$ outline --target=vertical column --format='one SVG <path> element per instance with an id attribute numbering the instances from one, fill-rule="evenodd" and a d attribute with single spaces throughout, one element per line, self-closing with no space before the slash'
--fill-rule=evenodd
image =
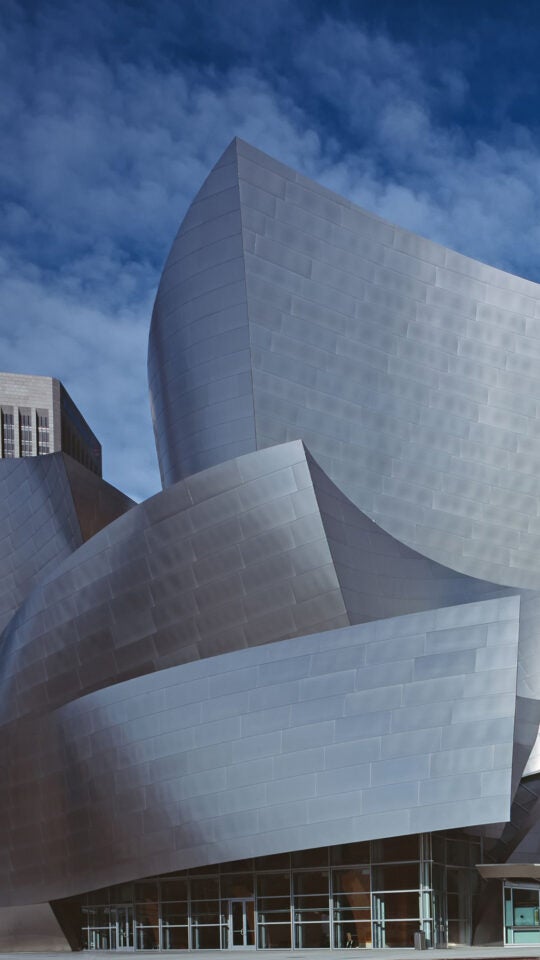
<path id="1" fill-rule="evenodd" d="M 431 867 L 432 863 L 431 840 L 431 834 L 420 834 L 420 926 L 425 935 L 427 944 L 430 947 L 434 946 L 433 913 Z"/>

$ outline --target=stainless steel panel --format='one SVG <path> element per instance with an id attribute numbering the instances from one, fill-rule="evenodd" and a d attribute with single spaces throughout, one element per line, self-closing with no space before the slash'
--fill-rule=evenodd
<path id="1" fill-rule="evenodd" d="M 247 324 L 253 333 L 251 394 L 257 445 L 302 437 L 345 494 L 387 530 L 434 559 L 470 575 L 516 586 L 538 587 L 540 572 L 536 550 L 527 546 L 530 529 L 525 522 L 514 551 L 487 549 L 470 541 L 507 534 L 515 516 L 512 494 L 524 470 L 538 472 L 532 447 L 537 431 L 535 400 L 540 388 L 540 360 L 530 323 L 540 303 L 539 286 L 475 262 L 378 220 L 239 141 L 234 141 L 227 169 L 229 175 L 236 164 L 239 215 L 254 237 L 256 259 L 244 249 L 243 260 L 247 291 Z M 453 456 L 461 477 L 475 479 L 470 492 L 470 515 L 479 518 L 476 532 L 463 521 L 464 503 L 446 496 L 444 480 L 454 476 L 452 459 L 443 464 L 419 451 L 435 444 Z M 330 431 L 336 456 L 331 454 L 326 411 L 347 397 L 352 385 L 358 390 L 357 425 L 353 436 L 338 413 Z M 410 488 L 396 486 L 390 466 L 364 473 L 362 465 L 377 456 L 383 445 L 391 459 L 411 461 Z M 407 529 L 400 520 L 412 500 L 429 503 L 428 490 L 438 490 L 438 515 L 420 511 Z M 505 379 L 518 353 L 527 354 L 529 387 Z M 276 303 L 271 337 L 256 338 L 262 310 Z M 404 390 L 429 379 L 431 395 L 414 392 L 417 413 L 404 407 Z M 452 539 L 433 536 L 432 526 L 444 524 L 443 512 L 461 535 Z M 492 458 L 494 448 L 517 451 L 517 437 L 524 439 L 521 461 Z M 378 400 L 382 418 L 372 435 L 367 427 L 367 412 Z M 477 443 L 476 457 L 463 456 L 457 438 Z M 322 391 L 319 417 L 311 419 L 312 393 Z M 256 374 L 271 370 L 274 382 L 262 391 Z M 365 397 L 366 367 L 379 371 Z M 164 317 L 154 324 L 173 331 L 178 321 Z M 168 441 L 173 447 L 184 441 L 180 433 Z M 207 181 L 223 176 L 219 165 Z M 260 271 L 265 270 L 267 279 L 261 286 Z M 299 316 L 305 317 L 303 331 L 298 326 Z M 206 449 L 200 464 L 209 465 Z M 411 414 L 417 427 L 410 433 Z M 503 472 L 516 476 L 515 485 Z M 527 518 L 537 515 L 532 505 Z M 536 505 L 537 485 L 531 492 Z M 216 245 L 209 233 L 209 248 Z"/>
<path id="2" fill-rule="evenodd" d="M 463 663 L 459 689 L 436 709 L 417 707 L 376 710 L 363 688 L 365 650 L 381 625 L 388 640 L 436 632 L 434 621 L 439 615 L 446 646 L 454 639 L 454 656 L 463 655 L 463 632 L 477 644 L 464 652 L 484 652 L 485 633 L 477 634 L 477 625 L 504 624 L 496 649 L 507 649 L 513 656 L 514 670 L 507 671 L 507 692 L 512 693 L 517 658 L 519 598 L 500 607 L 497 599 L 475 604 L 472 614 L 462 613 L 463 626 L 448 629 L 444 611 L 429 611 L 375 625 L 366 624 L 236 651 L 127 680 L 80 697 L 48 714 L 10 726 L 11 740 L 2 740 L 3 760 L 14 749 L 35 788 L 29 792 L 22 769 L 22 793 L 0 787 L 11 872 L 4 902 L 64 896 L 76 890 L 148 874 L 149 857 L 157 871 L 335 842 L 342 824 L 349 840 L 389 833 L 385 812 L 395 812 L 394 829 L 421 829 L 423 807 L 431 830 L 483 822 L 476 800 L 488 798 L 487 817 L 502 820 L 509 815 L 512 751 L 495 756 L 494 745 L 512 745 L 515 702 L 513 695 L 475 700 L 470 690 L 476 676 L 491 674 L 486 662 Z M 381 704 L 403 702 L 414 664 L 433 659 L 430 653 L 409 658 L 407 672 L 391 678 L 387 668 L 377 682 Z M 301 701 L 303 683 L 323 683 L 332 710 L 323 721 L 316 712 L 299 724 L 293 710 Z M 327 674 L 321 675 L 321 656 L 332 640 L 337 651 L 348 650 L 357 667 L 343 672 L 339 663 L 327 662 Z M 451 771 L 438 765 L 441 747 L 454 757 L 476 745 L 475 770 L 470 769 L 471 757 Z M 343 717 L 344 690 L 349 689 L 351 677 L 366 711 Z M 44 751 L 50 762 L 40 775 L 35 767 L 35 753 L 19 750 L 25 731 L 34 738 L 33 749 Z M 40 826 L 50 817 L 64 819 L 65 846 Z M 408 710 L 424 728 L 395 733 L 395 719 Z M 280 690 L 280 704 L 270 707 L 253 693 Z M 478 706 L 464 721 L 458 711 L 469 702 Z M 440 680 L 427 677 L 422 684 L 436 687 Z M 141 753 L 140 744 L 151 741 L 152 749 Z M 40 874 L 27 870 L 39 862 Z M 447 804 L 449 784 L 455 799 Z M 17 839 L 24 827 L 26 843 Z M 514 633 L 505 627 L 512 618 Z"/>
<path id="3" fill-rule="evenodd" d="M 4 681 L 17 673 L 18 679 L 3 698 L 1 710 L 4 719 L 41 710 L 41 703 L 58 704 L 114 679 L 134 676 L 195 658 L 298 634 L 350 622 L 347 616 L 303 446 L 292 442 L 287 449 L 276 448 L 197 475 L 134 509 L 78 549 L 66 565 L 51 569 L 24 603 L 5 636 L 2 660 Z M 270 547 L 272 555 L 253 563 L 258 548 L 265 554 Z M 270 669 L 288 680 L 278 663 Z M 249 458 L 263 463 L 249 467 Z M 299 464 L 304 468 L 295 474 L 293 468 Z M 248 557 L 241 556 L 245 545 Z"/>
<path id="4" fill-rule="evenodd" d="M 540 288 L 453 253 L 373 217 L 237 140 L 206 179 L 179 231 L 158 289 L 150 336 L 149 380 L 164 492 L 116 519 L 130 504 L 55 457 L 0 465 L 4 528 L 0 566 L 0 630 L 0 760 L 12 777 L 0 786 L 0 817 L 7 856 L 1 868 L 3 903 L 33 903 L 153 872 L 371 837 L 505 821 L 540 722 L 540 666 L 537 647 L 539 569 L 540 357 L 531 320 L 540 314 Z"/>

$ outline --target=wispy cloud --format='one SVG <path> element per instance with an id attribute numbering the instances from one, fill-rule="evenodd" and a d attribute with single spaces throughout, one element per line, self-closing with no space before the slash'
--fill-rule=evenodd
<path id="1" fill-rule="evenodd" d="M 471 56 L 462 43 L 440 60 L 421 43 L 391 36 L 382 24 L 316 13 L 309 4 L 262 3 L 136 4 L 98 0 L 88 7 L 62 0 L 36 4 L 6 0 L 0 11 L 3 77 L 0 111 L 4 133 L 0 178 L 4 212 L 0 280 L 0 368 L 57 375 L 64 381 L 103 443 L 107 479 L 141 498 L 159 488 L 146 393 L 146 340 L 152 301 L 162 263 L 191 197 L 235 133 L 387 218 L 479 258 L 535 278 L 540 225 L 540 164 L 536 132 L 499 109 L 498 127 L 480 130 L 469 118 Z"/>

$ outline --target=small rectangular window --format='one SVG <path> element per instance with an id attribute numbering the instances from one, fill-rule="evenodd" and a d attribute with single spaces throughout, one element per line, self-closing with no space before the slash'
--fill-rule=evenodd
<path id="1" fill-rule="evenodd" d="M 49 414 L 45 411 L 37 411 L 37 454 L 40 455 L 48 454 L 50 451 L 49 424 Z"/>
<path id="2" fill-rule="evenodd" d="M 1 426 L 2 456 L 5 458 L 13 458 L 15 455 L 15 443 L 14 420 L 14 413 L 3 409 L 1 413 Z"/>
<path id="3" fill-rule="evenodd" d="M 20 453 L 21 457 L 32 456 L 32 431 L 31 414 L 25 412 L 19 411 L 19 425 Z"/>

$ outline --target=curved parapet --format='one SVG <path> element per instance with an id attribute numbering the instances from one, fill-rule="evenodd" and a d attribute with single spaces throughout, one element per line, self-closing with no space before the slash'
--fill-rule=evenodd
<path id="1" fill-rule="evenodd" d="M 409 613 L 504 595 L 516 591 L 475 578 L 466 576 L 433 561 L 404 545 L 372 521 L 347 498 L 315 462 L 308 451 L 307 459 L 320 512 L 347 612 L 351 623 L 403 615 Z"/>
<path id="2" fill-rule="evenodd" d="M 56 706 L 96 688 L 176 664 L 244 647 L 349 623 L 301 442 L 297 442 L 246 456 L 193 477 L 140 504 L 100 532 L 39 582 L 6 629 L 0 648 L 0 720 L 4 722 Z"/>
<path id="3" fill-rule="evenodd" d="M 342 495 L 298 441 L 257 452 L 197 474 L 136 507 L 104 529 L 41 580 L 6 629 L 0 649 L 1 685 L 0 722 L 43 712 L 100 687 L 177 664 L 240 648 L 350 624 L 429 609 L 436 603 L 448 605 L 503 595 L 507 590 L 451 571 L 411 551 L 379 529 Z"/>
<path id="4" fill-rule="evenodd" d="M 182 868 L 368 838 L 477 825 L 509 818 L 519 607 L 519 597 L 508 597 L 300 637 L 182 665 L 89 694 L 50 714 L 44 723 L 21 724 L 8 748 L 18 757 L 10 786 L 0 783 L 0 819 L 9 853 L 0 866 L 0 888 L 4 904 L 63 897 L 114 882 Z M 7 740 L 2 741 L 2 763 L 6 762 Z M 35 763 L 36 752 L 42 756 L 42 767 Z"/>
<path id="5" fill-rule="evenodd" d="M 518 587 L 537 588 L 540 582 L 539 522 L 540 390 L 540 286 L 457 254 L 376 218 L 242 142 L 234 141 L 194 202 L 176 240 L 158 292 L 150 342 L 150 382 L 164 483 L 228 458 L 238 443 L 263 447 L 301 437 L 323 469 L 358 507 L 391 534 L 432 559 L 469 575 Z M 223 291 L 244 281 L 247 293 L 229 307 Z M 241 338 L 238 345 L 222 325 L 222 310 Z M 215 232 L 232 217 L 227 236 Z"/>

